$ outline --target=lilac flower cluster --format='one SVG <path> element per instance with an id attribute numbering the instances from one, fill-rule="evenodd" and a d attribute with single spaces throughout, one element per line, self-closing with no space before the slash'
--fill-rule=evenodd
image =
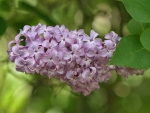
<path id="1" fill-rule="evenodd" d="M 53 27 L 39 24 L 36 26 L 30 26 L 26 25 L 15 38 L 16 39 L 8 43 L 8 51 L 9 59 L 16 64 L 16 70 L 22 72 L 32 74 L 36 73 L 47 76 L 50 78 L 56 77 L 63 81 L 67 82 L 71 87 L 74 92 L 78 92 L 87 95 L 92 91 L 99 88 L 99 82 L 104 82 L 108 80 L 111 76 L 111 71 L 116 69 L 116 66 L 111 65 L 110 67 L 106 65 L 111 58 L 115 50 L 117 45 L 121 38 L 114 32 L 109 33 L 105 37 L 106 40 L 102 41 L 103 40 L 99 38 L 95 38 L 99 35 L 92 29 L 89 36 L 83 32 L 84 30 L 73 31 L 69 31 L 64 25 L 58 26 Z M 123 68 L 117 67 L 117 72 L 123 74 Z M 25 46 L 20 43 L 23 41 L 22 37 L 26 38 L 25 39 Z M 130 72 L 126 75 L 132 74 Z"/>

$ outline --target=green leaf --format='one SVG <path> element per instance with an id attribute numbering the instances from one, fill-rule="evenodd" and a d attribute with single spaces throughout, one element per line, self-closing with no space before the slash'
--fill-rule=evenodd
<path id="1" fill-rule="evenodd" d="M 46 14 L 38 9 L 38 8 L 32 6 L 25 2 L 21 1 L 19 1 L 19 6 L 22 10 L 23 9 L 33 12 L 38 15 L 38 16 L 49 24 L 52 25 L 56 25 L 56 23 L 53 19 L 48 16 L 48 14 Z"/>
<path id="2" fill-rule="evenodd" d="M 137 21 L 133 19 L 131 19 L 127 25 L 127 27 L 131 34 L 137 35 L 141 35 L 143 31 L 149 27 L 150 27 L 150 24 L 148 23 L 142 23 Z"/>
<path id="3" fill-rule="evenodd" d="M 140 37 L 141 42 L 145 49 L 148 49 L 146 50 L 150 51 L 150 28 L 149 28 L 145 30 Z"/>
<path id="4" fill-rule="evenodd" d="M 119 0 L 122 1 L 125 6 L 126 9 L 131 16 L 136 20 L 142 22 L 149 23 L 150 21 L 150 5 L 149 7 L 150 3 L 150 0 Z"/>
<path id="5" fill-rule="evenodd" d="M 131 36 L 127 36 L 122 39 L 121 40 L 119 43 L 115 53 L 114 54 L 114 55 L 108 64 L 111 65 L 123 66 L 124 68 L 124 66 L 133 68 L 138 69 L 146 69 L 150 68 L 150 52 L 145 49 L 142 45 L 140 41 L 140 37 L 137 35 L 129 35 Z"/>
<path id="6" fill-rule="evenodd" d="M 0 36 L 4 33 L 7 27 L 7 24 L 5 20 L 1 17 L 0 18 Z"/>

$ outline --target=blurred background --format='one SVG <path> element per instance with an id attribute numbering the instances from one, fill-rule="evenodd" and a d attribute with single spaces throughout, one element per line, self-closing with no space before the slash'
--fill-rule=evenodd
<path id="1" fill-rule="evenodd" d="M 150 113 L 150 92 L 149 88 L 150 84 L 150 70 L 145 71 L 144 75 L 138 76 L 134 75 L 129 77 L 129 79 L 127 80 L 114 72 L 112 77 L 108 82 L 100 84 L 100 90 L 93 91 L 90 95 L 86 97 L 76 93 L 73 93 L 68 85 L 59 81 L 58 79 L 48 79 L 47 77 L 39 75 L 29 75 L 22 73 L 16 71 L 14 64 L 10 62 L 7 56 L 7 45 L 9 41 L 14 39 L 15 37 L 23 27 L 25 25 L 36 25 L 39 23 L 53 26 L 57 24 L 60 25 L 64 24 L 65 26 L 71 30 L 78 29 L 84 29 L 87 34 L 89 34 L 91 29 L 93 29 L 99 33 L 99 37 L 103 38 L 105 34 L 111 31 L 114 31 L 120 35 L 121 37 L 130 34 L 126 26 L 127 23 L 131 18 L 125 9 L 122 3 L 118 1 L 112 0 L 19 0 L 0 0 L 0 113 Z"/>

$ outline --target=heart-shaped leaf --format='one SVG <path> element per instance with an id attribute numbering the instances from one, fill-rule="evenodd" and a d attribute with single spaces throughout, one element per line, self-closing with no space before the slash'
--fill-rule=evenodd
<path id="1" fill-rule="evenodd" d="M 137 35 L 141 35 L 143 31 L 149 27 L 150 27 L 150 24 L 149 23 L 145 23 L 139 22 L 133 19 L 131 19 L 127 25 L 127 27 L 131 34 Z"/>
<path id="2" fill-rule="evenodd" d="M 149 28 L 145 30 L 140 37 L 141 42 L 145 49 L 148 49 L 146 50 L 150 51 L 150 28 Z"/>
<path id="3" fill-rule="evenodd" d="M 110 61 L 109 64 L 112 65 L 125 66 L 137 69 L 145 69 L 150 68 L 150 52 L 145 49 L 142 45 L 140 41 L 140 37 L 137 35 L 129 35 L 131 36 L 127 36 L 122 39 L 121 40 L 119 43 L 115 53 L 113 57 Z"/>
<path id="4" fill-rule="evenodd" d="M 126 9 L 131 16 L 136 20 L 142 22 L 149 23 L 150 21 L 150 0 L 119 0 L 122 1 L 125 6 Z"/>

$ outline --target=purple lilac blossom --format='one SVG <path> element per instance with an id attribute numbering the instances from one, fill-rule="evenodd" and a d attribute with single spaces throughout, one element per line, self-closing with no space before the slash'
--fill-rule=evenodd
<path id="1" fill-rule="evenodd" d="M 99 89 L 99 82 L 106 82 L 112 75 L 111 71 L 115 70 L 118 74 L 122 75 L 126 78 L 132 74 L 142 74 L 143 71 L 137 71 L 130 68 L 124 68 L 111 65 L 111 66 L 106 65 L 110 59 L 111 59 L 118 43 L 121 39 L 116 33 L 112 31 L 111 33 L 105 35 L 105 40 L 103 41 L 99 38 L 95 38 L 99 35 L 92 29 L 89 36 L 83 32 L 85 30 L 79 30 L 69 31 L 64 25 L 60 26 L 55 26 L 55 27 L 38 24 L 37 26 L 30 26 L 26 25 L 15 38 L 16 39 L 8 43 L 8 55 L 10 60 L 16 64 L 16 70 L 22 72 L 30 74 L 38 73 L 39 74 L 48 76 L 50 78 L 60 78 L 60 80 L 65 82 L 70 85 L 70 86 L 74 92 L 78 92 L 84 95 L 89 95 L 91 91 Z M 21 45 L 22 40 L 21 36 L 25 37 L 25 45 Z"/>

